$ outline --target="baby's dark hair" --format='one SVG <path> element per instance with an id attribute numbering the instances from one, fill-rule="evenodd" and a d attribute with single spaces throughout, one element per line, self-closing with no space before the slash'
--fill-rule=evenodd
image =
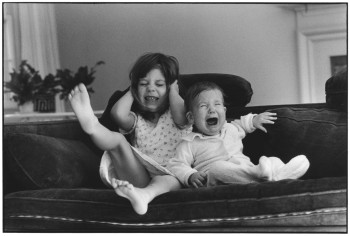
<path id="1" fill-rule="evenodd" d="M 186 111 L 191 111 L 193 101 L 201 92 L 211 90 L 218 90 L 222 93 L 224 101 L 225 95 L 223 90 L 221 87 L 214 83 L 209 81 L 201 81 L 203 82 L 198 82 L 192 85 L 187 91 L 184 99 Z"/>
<path id="2" fill-rule="evenodd" d="M 140 105 L 141 103 L 138 96 L 138 84 L 141 78 L 143 78 L 153 69 L 159 69 L 164 77 L 166 83 L 167 93 L 169 93 L 170 87 L 171 84 L 178 79 L 179 73 L 179 64 L 176 58 L 172 56 L 167 55 L 160 53 L 146 53 L 139 58 L 135 63 L 129 73 L 129 77 L 131 81 L 131 91 L 136 102 L 136 108 L 145 116 L 146 120 L 148 116 L 147 112 L 143 111 Z M 164 108 L 159 112 L 164 113 L 169 106 L 169 103 L 164 106 Z M 152 114 L 149 115 L 152 116 Z"/>

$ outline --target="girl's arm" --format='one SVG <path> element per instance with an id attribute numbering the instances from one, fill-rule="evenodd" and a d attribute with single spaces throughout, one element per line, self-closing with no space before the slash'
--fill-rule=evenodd
<path id="1" fill-rule="evenodd" d="M 118 126 L 120 128 L 126 131 L 128 131 L 133 127 L 135 120 L 135 116 L 131 114 L 131 109 L 134 99 L 130 90 L 131 89 L 129 89 L 126 94 L 119 99 L 113 106 L 111 110 L 111 116 L 113 120 Z"/>
<path id="2" fill-rule="evenodd" d="M 185 108 L 184 101 L 179 94 L 179 90 L 178 85 L 176 80 L 170 87 L 169 97 L 170 109 L 172 115 L 175 123 L 176 124 L 180 127 L 187 125 L 188 122 L 186 116 L 186 112 Z"/>

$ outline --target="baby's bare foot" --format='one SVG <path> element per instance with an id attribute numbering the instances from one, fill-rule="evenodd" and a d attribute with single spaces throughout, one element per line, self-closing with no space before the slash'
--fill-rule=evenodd
<path id="1" fill-rule="evenodd" d="M 84 84 L 80 83 L 82 84 L 77 85 L 71 92 L 68 97 L 71 104 L 73 110 L 77 117 L 82 128 L 85 132 L 89 134 L 93 133 L 93 130 L 95 126 L 96 122 L 98 122 L 97 118 L 94 114 L 93 110 L 90 104 L 90 100 L 89 95 L 86 88 Z"/>
<path id="2" fill-rule="evenodd" d="M 134 187 L 134 186 L 127 181 L 118 180 L 113 178 L 112 181 L 112 185 L 116 193 L 120 196 L 128 199 L 131 203 L 133 208 L 137 214 L 142 215 L 146 213 L 148 209 L 148 205 L 149 201 L 146 193 L 143 192 L 142 189 Z"/>

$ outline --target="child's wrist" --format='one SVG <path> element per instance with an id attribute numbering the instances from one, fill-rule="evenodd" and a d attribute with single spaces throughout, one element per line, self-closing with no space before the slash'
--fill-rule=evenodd
<path id="1" fill-rule="evenodd" d="M 257 128 L 256 124 L 256 120 L 257 114 L 254 114 L 252 120 L 252 126 L 255 128 Z"/>
<path id="2" fill-rule="evenodd" d="M 174 93 L 177 94 L 178 93 L 176 89 L 172 86 L 170 86 L 170 91 L 169 92 L 170 94 Z"/>

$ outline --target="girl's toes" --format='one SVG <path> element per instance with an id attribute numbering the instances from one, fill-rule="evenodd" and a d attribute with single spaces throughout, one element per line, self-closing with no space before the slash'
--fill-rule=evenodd
<path id="1" fill-rule="evenodd" d="M 77 86 L 80 92 L 85 92 L 86 88 L 84 84 L 83 83 L 79 83 L 78 86 Z"/>
<path id="2" fill-rule="evenodd" d="M 129 189 L 132 189 L 133 185 L 129 183 L 125 186 Z"/>
<path id="3" fill-rule="evenodd" d="M 112 183 L 112 187 L 115 188 L 119 187 L 118 186 L 118 183 L 116 179 L 114 177 L 111 182 Z"/>

